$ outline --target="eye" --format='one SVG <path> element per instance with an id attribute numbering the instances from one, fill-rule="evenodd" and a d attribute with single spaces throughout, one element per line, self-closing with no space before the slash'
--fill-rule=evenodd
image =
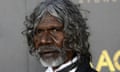
<path id="1" fill-rule="evenodd" d="M 52 30 L 51 28 L 52 32 L 57 32 L 62 31 L 62 28 L 52 28 Z"/>
<path id="2" fill-rule="evenodd" d="M 51 31 L 56 32 L 57 32 L 57 29 L 54 29 Z"/>
<path id="3" fill-rule="evenodd" d="M 37 29 L 36 32 L 37 33 L 39 34 L 43 31 L 41 29 Z"/>

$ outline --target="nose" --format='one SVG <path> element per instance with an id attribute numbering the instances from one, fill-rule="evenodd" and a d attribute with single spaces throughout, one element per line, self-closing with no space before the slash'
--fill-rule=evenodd
<path id="1" fill-rule="evenodd" d="M 53 40 L 49 32 L 45 31 L 45 33 L 44 31 L 40 37 L 40 43 L 44 45 L 46 44 L 50 44 L 53 43 Z"/>

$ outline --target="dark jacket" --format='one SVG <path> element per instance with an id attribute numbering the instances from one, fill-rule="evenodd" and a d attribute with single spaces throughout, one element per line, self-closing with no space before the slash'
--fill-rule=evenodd
<path id="1" fill-rule="evenodd" d="M 89 63 L 86 59 L 80 58 L 82 59 L 79 59 L 74 63 L 66 67 L 60 71 L 57 72 L 68 72 L 74 68 L 77 67 L 77 70 L 74 72 L 98 72 L 92 68 L 91 67 Z"/>
<path id="2" fill-rule="evenodd" d="M 77 72 L 98 72 L 92 68 L 91 67 L 89 63 L 81 63 L 80 65 L 80 62 L 76 71 Z"/>

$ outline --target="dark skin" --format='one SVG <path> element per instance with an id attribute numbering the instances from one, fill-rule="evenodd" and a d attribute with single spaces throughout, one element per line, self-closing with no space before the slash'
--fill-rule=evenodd
<path id="1" fill-rule="evenodd" d="M 63 29 L 64 25 L 63 27 L 63 23 L 62 25 L 59 21 L 58 22 L 56 18 L 48 14 L 48 15 L 44 17 L 46 18 L 43 18 L 36 28 L 36 34 L 34 36 L 34 44 L 36 49 L 37 49 L 41 46 L 48 45 L 53 45 L 57 47 L 58 48 L 63 48 L 63 44 L 65 36 Z M 66 49 L 66 56 L 67 54 L 66 58 L 67 57 L 64 63 L 72 59 L 73 55 L 73 54 L 72 50 L 67 51 Z M 53 53 L 53 54 L 49 52 L 49 54 L 46 54 L 51 57 L 55 57 L 56 54 Z M 53 69 L 55 69 L 59 67 L 60 66 L 56 67 L 53 67 Z M 46 50 L 46 52 L 48 51 L 50 50 Z"/>

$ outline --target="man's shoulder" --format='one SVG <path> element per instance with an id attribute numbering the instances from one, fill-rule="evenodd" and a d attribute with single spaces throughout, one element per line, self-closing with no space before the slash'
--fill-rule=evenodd
<path id="1" fill-rule="evenodd" d="M 76 72 L 98 72 L 96 70 L 91 67 L 89 63 L 81 63 L 83 64 L 79 64 L 79 65 Z"/>
<path id="2" fill-rule="evenodd" d="M 79 68 L 76 72 L 97 72 L 95 69 L 91 68 L 90 68 L 84 69 L 86 68 L 82 69 Z"/>

